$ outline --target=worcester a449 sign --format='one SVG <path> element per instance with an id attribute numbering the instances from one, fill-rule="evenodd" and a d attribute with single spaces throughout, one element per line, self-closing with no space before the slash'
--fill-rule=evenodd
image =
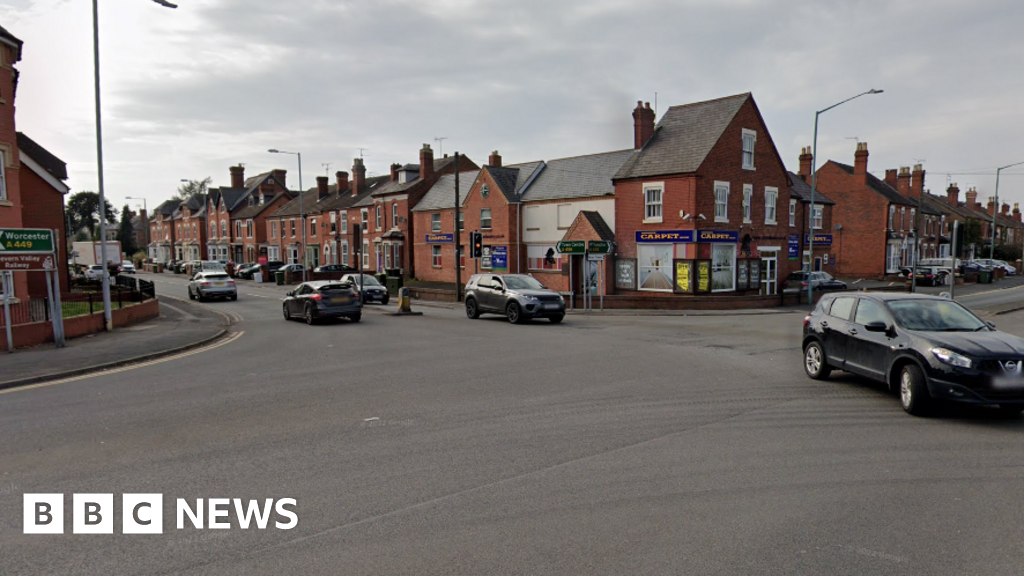
<path id="1" fill-rule="evenodd" d="M 0 253 L 47 254 L 54 252 L 53 231 L 45 229 L 7 229 L 0 229 Z"/>

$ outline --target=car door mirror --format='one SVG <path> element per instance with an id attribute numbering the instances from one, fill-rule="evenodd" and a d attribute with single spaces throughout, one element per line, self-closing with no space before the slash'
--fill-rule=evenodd
<path id="1" fill-rule="evenodd" d="M 295 295 L 295 291 L 288 291 L 287 293 L 286 291 L 286 296 L 291 297 Z"/>
<path id="2" fill-rule="evenodd" d="M 988 321 L 986 321 L 987 326 L 992 329 L 996 329 L 996 327 L 995 323 Z"/>
<path id="3" fill-rule="evenodd" d="M 879 333 L 888 331 L 888 326 L 885 322 L 881 321 L 874 321 L 866 324 L 865 329 L 869 332 L 879 332 Z"/>

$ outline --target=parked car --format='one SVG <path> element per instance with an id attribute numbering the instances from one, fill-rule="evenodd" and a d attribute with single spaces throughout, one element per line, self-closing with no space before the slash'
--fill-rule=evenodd
<path id="1" fill-rule="evenodd" d="M 361 303 L 356 289 L 351 283 L 332 280 L 326 281 L 313 281 L 302 283 L 294 290 L 287 293 L 283 305 L 283 315 L 286 320 L 290 320 L 298 316 L 303 318 L 307 324 L 311 325 L 321 318 L 336 317 L 346 317 L 353 322 L 359 322 L 361 318 Z"/>
<path id="2" fill-rule="evenodd" d="M 237 300 L 237 287 L 234 282 L 226 272 L 222 271 L 211 271 L 207 272 L 199 272 L 194 275 L 187 286 L 190 300 L 195 300 L 204 301 L 209 298 L 217 297 Z"/>
<path id="3" fill-rule="evenodd" d="M 358 270 L 355 268 L 347 265 L 341 264 L 333 264 L 316 267 L 313 271 L 315 273 L 344 272 L 351 272 L 358 273 Z"/>
<path id="4" fill-rule="evenodd" d="M 389 295 L 385 287 L 380 284 L 376 277 L 368 274 L 362 274 L 362 279 L 360 282 L 360 274 L 347 274 L 342 277 L 342 281 L 351 282 L 357 291 L 362 290 L 362 302 L 380 302 L 383 306 L 389 303 Z"/>
<path id="5" fill-rule="evenodd" d="M 992 268 L 1001 268 L 1005 271 L 1006 275 L 1016 275 L 1016 268 L 1004 261 L 995 259 L 976 259 L 971 262 Z"/>
<path id="6" fill-rule="evenodd" d="M 286 264 L 278 267 L 271 272 L 281 271 L 282 272 L 290 272 L 296 274 L 301 274 L 305 268 L 302 264 Z"/>
<path id="7" fill-rule="evenodd" d="M 286 264 L 282 261 L 269 261 L 267 264 L 263 265 L 267 270 L 269 274 L 273 274 L 284 266 Z"/>
<path id="8" fill-rule="evenodd" d="M 981 263 L 977 261 L 967 261 L 962 264 L 961 269 L 961 273 L 969 272 L 973 272 L 992 271 L 992 267 Z"/>
<path id="9" fill-rule="evenodd" d="M 467 317 L 475 320 L 482 313 L 495 313 L 505 315 L 511 323 L 517 324 L 533 318 L 547 318 L 554 323 L 559 323 L 564 319 L 566 308 L 565 300 L 560 294 L 547 288 L 532 276 L 521 274 L 476 274 L 471 277 L 466 286 L 465 304 Z"/>
<path id="10" fill-rule="evenodd" d="M 103 273 L 103 265 L 91 265 L 86 267 L 84 271 L 84 276 L 86 281 L 97 282 L 102 281 Z"/>
<path id="11" fill-rule="evenodd" d="M 248 279 L 251 279 L 253 273 L 259 270 L 260 266 L 259 264 L 249 263 L 244 263 L 237 266 L 235 273 L 237 277 Z"/>
<path id="12" fill-rule="evenodd" d="M 129 261 L 122 261 L 119 267 L 119 273 L 132 274 L 136 274 L 136 269 L 133 263 Z"/>
<path id="13" fill-rule="evenodd" d="M 785 290 L 806 290 L 808 286 L 808 276 L 810 277 L 810 281 L 813 285 L 812 288 L 817 291 L 838 290 L 847 290 L 847 284 L 836 279 L 826 272 L 809 272 L 802 271 L 791 273 L 787 278 L 784 287 Z"/>
<path id="14" fill-rule="evenodd" d="M 946 283 L 947 271 L 938 267 L 930 266 L 919 266 L 908 275 L 908 278 L 912 279 L 916 276 L 917 284 L 933 286 L 942 285 Z"/>
<path id="15" fill-rule="evenodd" d="M 902 408 L 913 415 L 925 415 L 936 400 L 995 405 L 1006 414 L 1019 415 L 1024 408 L 1024 339 L 1001 332 L 960 304 L 947 298 L 899 293 L 865 293 L 824 296 L 803 323 L 803 363 L 806 374 L 812 379 L 825 379 L 835 369 L 851 372 L 886 383 L 893 391 L 898 391 Z"/>

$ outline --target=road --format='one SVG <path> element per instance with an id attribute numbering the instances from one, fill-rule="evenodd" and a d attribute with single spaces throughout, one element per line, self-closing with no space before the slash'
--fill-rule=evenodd
<path id="1" fill-rule="evenodd" d="M 245 286 L 239 301 L 201 304 L 234 315 L 243 336 L 210 351 L 118 373 L 0 394 L 0 572 L 6 574 L 380 574 L 395 575 L 608 574 L 1020 574 L 1024 555 L 1024 504 L 1013 495 L 1024 491 L 1024 420 L 1005 420 L 984 409 L 951 408 L 928 420 L 905 415 L 894 397 L 870 382 L 843 375 L 818 383 L 803 376 L 798 348 L 801 314 L 672 317 L 570 316 L 560 326 L 541 321 L 516 327 L 497 317 L 470 321 L 460 311 L 427 307 L 423 317 L 393 317 L 372 306 L 358 325 L 342 322 L 311 326 L 281 319 L 279 287 Z M 114 535 L 71 535 L 69 511 L 65 535 L 21 535 L 22 493 L 64 493 L 67 507 L 76 493 L 164 493 L 164 533 L 160 535 Z M 174 498 L 296 498 L 299 526 L 288 530 L 227 530 L 175 529 Z M 163 275 L 157 293 L 184 297 L 183 278 Z M 1024 335 L 1024 314 L 999 316 L 1000 328 Z"/>

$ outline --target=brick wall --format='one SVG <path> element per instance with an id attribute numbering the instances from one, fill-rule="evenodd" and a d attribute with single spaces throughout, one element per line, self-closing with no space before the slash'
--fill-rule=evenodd
<path id="1" fill-rule="evenodd" d="M 837 275 L 856 278 L 882 278 L 885 274 L 885 269 L 889 202 L 866 186 L 864 175 L 852 175 L 829 161 L 817 171 L 817 188 L 837 203 L 832 210 L 832 216 L 835 222 L 843 225 L 842 231 L 835 231 L 832 225 L 830 231 L 834 236 L 838 259 Z"/>
<path id="2" fill-rule="evenodd" d="M 68 258 L 67 249 L 64 210 L 64 195 L 54 188 L 41 177 L 26 166 L 22 171 L 21 186 L 23 193 L 22 217 L 24 227 L 57 230 L 56 235 L 57 262 L 67 262 Z M 47 295 L 45 272 L 33 272 L 15 276 L 27 276 L 27 288 L 30 295 L 43 297 Z M 69 288 L 67 266 L 58 266 L 61 290 L 66 293 Z"/>

